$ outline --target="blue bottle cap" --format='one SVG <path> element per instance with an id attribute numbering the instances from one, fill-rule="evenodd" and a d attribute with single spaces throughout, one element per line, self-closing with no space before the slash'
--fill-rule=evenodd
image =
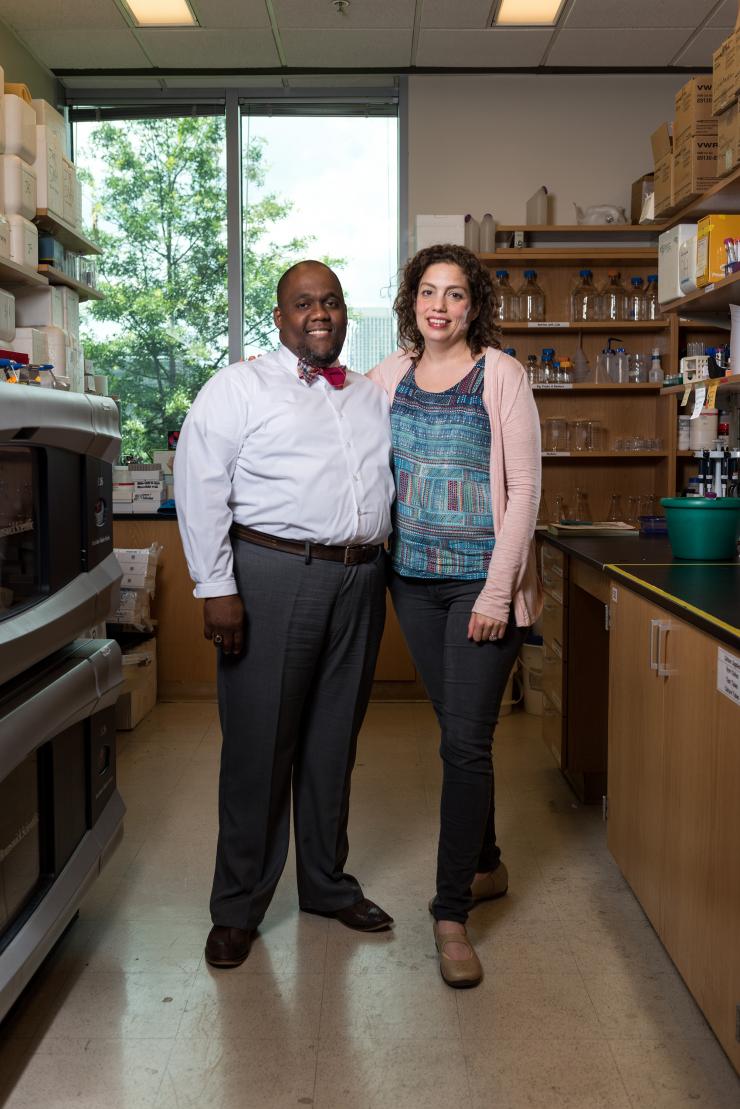
<path id="1" fill-rule="evenodd" d="M 651 274 L 647 277 L 648 282 L 658 281 L 658 274 Z"/>
<path id="2" fill-rule="evenodd" d="M 529 270 L 525 270 L 523 275 L 525 279 L 536 278 L 537 274 L 535 270 L 531 269 L 527 269 Z"/>
<path id="3" fill-rule="evenodd" d="M 643 279 L 639 277 L 632 277 L 631 282 L 632 286 L 636 288 L 642 286 L 643 282 Z"/>
<path id="4" fill-rule="evenodd" d="M 508 271 L 504 269 L 500 269 L 495 271 L 497 277 L 508 277 Z"/>
<path id="5" fill-rule="evenodd" d="M 579 271 L 579 273 L 581 277 L 591 277 L 593 272 L 589 269 L 583 269 Z"/>
<path id="6" fill-rule="evenodd" d="M 503 352 L 504 353 L 513 357 L 517 356 L 516 355 L 516 350 L 513 348 L 505 348 Z"/>

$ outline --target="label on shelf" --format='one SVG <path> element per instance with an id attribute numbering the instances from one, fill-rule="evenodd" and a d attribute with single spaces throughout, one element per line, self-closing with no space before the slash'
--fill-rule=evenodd
<path id="1" fill-rule="evenodd" d="M 718 386 L 718 380 L 714 380 L 708 383 L 708 390 L 707 394 L 706 407 L 710 408 L 714 408 L 716 404 L 716 397 Z"/>
<path id="2" fill-rule="evenodd" d="M 551 383 L 553 384 L 544 383 L 542 384 L 536 384 L 531 387 L 536 391 L 543 390 L 573 390 L 573 383 Z"/>
<path id="3" fill-rule="evenodd" d="M 717 665 L 717 690 L 740 706 L 740 658 L 722 648 L 718 648 Z"/>
<path id="4" fill-rule="evenodd" d="M 567 451 L 542 451 L 542 457 L 571 457 L 571 452 Z"/>
<path id="5" fill-rule="evenodd" d="M 707 392 L 706 386 L 695 388 L 694 407 L 690 419 L 696 419 L 700 416 L 705 403 Z"/>
<path id="6" fill-rule="evenodd" d="M 570 321 L 527 321 L 527 327 L 531 329 L 545 329 L 568 328 L 571 326 Z"/>

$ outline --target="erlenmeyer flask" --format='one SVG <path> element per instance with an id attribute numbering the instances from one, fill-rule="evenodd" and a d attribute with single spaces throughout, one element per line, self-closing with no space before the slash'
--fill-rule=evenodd
<path id="1" fill-rule="evenodd" d="M 560 523 L 565 517 L 566 509 L 565 500 L 563 495 L 555 495 L 553 503 L 552 522 L 556 524 Z"/>
<path id="2" fill-rule="evenodd" d="M 576 520 L 589 523 L 592 519 L 588 498 L 588 493 L 582 489 L 577 489 L 576 494 L 576 503 L 575 516 Z"/>
<path id="3" fill-rule="evenodd" d="M 621 502 L 621 493 L 612 493 L 607 520 L 611 522 L 619 522 L 624 520 L 623 512 Z"/>

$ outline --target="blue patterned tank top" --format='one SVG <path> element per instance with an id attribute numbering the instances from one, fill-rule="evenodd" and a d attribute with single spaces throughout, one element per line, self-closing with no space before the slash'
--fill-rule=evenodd
<path id="1" fill-rule="evenodd" d="M 490 490 L 490 423 L 483 402 L 484 356 L 471 370 L 458 384 L 443 392 L 428 392 L 417 387 L 413 363 L 396 390 L 391 411 L 394 474 L 396 487 L 392 557 L 394 569 L 403 576 L 425 578 L 485 579 L 495 541 Z"/>

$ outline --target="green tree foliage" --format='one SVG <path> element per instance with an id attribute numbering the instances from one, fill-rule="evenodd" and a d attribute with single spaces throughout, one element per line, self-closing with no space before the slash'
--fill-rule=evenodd
<path id="1" fill-rule="evenodd" d="M 108 373 L 122 404 L 123 457 L 146 459 L 152 450 L 166 448 L 168 431 L 179 428 L 197 392 L 208 378 L 227 361 L 227 283 L 226 204 L 223 118 L 189 118 L 99 124 L 91 134 L 91 165 L 97 240 L 102 248 L 100 288 L 106 299 L 92 304 L 85 339 L 86 352 L 100 372 Z M 307 238 L 279 244 L 271 238 L 291 206 L 273 195 L 263 195 L 251 205 L 244 235 L 246 345 L 275 346 L 271 314 L 277 280 L 284 269 L 306 253 Z M 265 180 L 264 146 L 257 140 L 245 154 L 245 176 L 250 185 L 260 188 Z"/>

